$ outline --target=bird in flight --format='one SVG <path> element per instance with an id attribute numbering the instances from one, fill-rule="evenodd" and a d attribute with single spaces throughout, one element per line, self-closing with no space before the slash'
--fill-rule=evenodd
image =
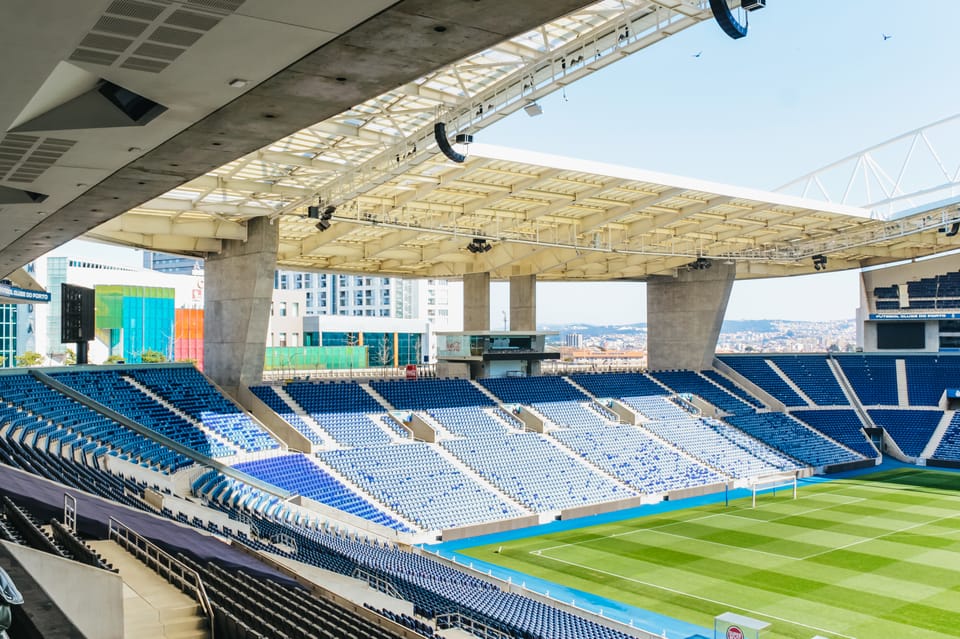
<path id="1" fill-rule="evenodd" d="M 695 58 L 700 58 L 702 54 L 702 51 L 698 51 L 697 53 L 691 55 Z"/>
<path id="2" fill-rule="evenodd" d="M 891 35 L 887 35 L 889 34 L 882 33 L 881 36 L 882 34 L 883 41 L 884 41 L 888 40 L 894 36 Z"/>

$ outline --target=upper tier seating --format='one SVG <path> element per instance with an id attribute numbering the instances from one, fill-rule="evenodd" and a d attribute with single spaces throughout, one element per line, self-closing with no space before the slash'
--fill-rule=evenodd
<path id="1" fill-rule="evenodd" d="M 131 368 L 129 375 L 179 410 L 187 414 L 241 449 L 250 452 L 277 449 L 279 445 L 263 428 L 223 395 L 198 371 L 192 367 Z"/>
<path id="2" fill-rule="evenodd" d="M 726 377 L 714 370 L 710 369 L 701 371 L 701 375 L 718 384 L 747 403 L 757 408 L 764 408 L 764 404 L 750 393 Z"/>
<path id="3" fill-rule="evenodd" d="M 727 419 L 729 423 L 801 461 L 814 467 L 838 464 L 862 460 L 863 456 L 852 452 L 834 443 L 814 430 L 803 425 L 795 419 L 781 413 L 757 413 L 759 414 L 735 416 Z"/>
<path id="4" fill-rule="evenodd" d="M 806 402 L 769 366 L 763 356 L 733 356 L 725 355 L 719 357 L 723 362 L 774 397 L 788 407 L 801 406 L 808 406 Z"/>
<path id="5" fill-rule="evenodd" d="M 723 411 L 732 414 L 753 413 L 754 408 L 739 398 L 720 388 L 698 373 L 692 371 L 682 370 L 680 371 L 661 371 L 648 373 L 654 378 L 679 393 L 691 393 L 698 396 Z"/>
<path id="6" fill-rule="evenodd" d="M 264 385 L 250 387 L 251 392 L 255 395 L 282 418 L 308 439 L 312 444 L 321 445 L 325 442 L 322 436 L 296 413 L 291 408 L 277 393 L 273 387 Z"/>
<path id="7" fill-rule="evenodd" d="M 500 519 L 516 517 L 526 514 L 474 480 L 439 454 L 426 442 L 375 447 L 327 451 L 320 454 L 321 459 L 381 502 L 427 530 L 438 530 Z"/>
<path id="8" fill-rule="evenodd" d="M 848 401 L 825 357 L 821 355 L 774 355 L 767 358 L 778 367 L 817 405 L 849 405 Z"/>
<path id="9" fill-rule="evenodd" d="M 205 455 L 216 458 L 235 455 L 236 450 L 165 407 L 126 381 L 118 371 L 108 370 L 104 371 L 83 371 L 52 374 L 54 379 L 143 426 Z"/>
<path id="10" fill-rule="evenodd" d="M 833 439 L 869 458 L 874 458 L 879 454 L 869 441 L 862 429 L 861 421 L 854 410 L 846 409 L 828 409 L 826 410 L 815 410 L 795 411 L 791 413 L 793 417 L 797 418 Z"/>
<path id="11" fill-rule="evenodd" d="M 896 357 L 880 355 L 843 354 L 834 356 L 840 365 L 843 372 L 863 405 L 890 405 L 894 406 L 898 404 L 896 365 Z"/>
<path id="12" fill-rule="evenodd" d="M 302 455 L 286 455 L 235 464 L 234 468 L 276 486 L 381 525 L 398 529 L 407 529 L 404 525 L 363 498 Z"/>
<path id="13" fill-rule="evenodd" d="M 914 406 L 937 406 L 945 389 L 950 389 L 960 388 L 960 357 L 947 355 L 925 356 L 906 355 L 902 357 L 905 361 L 909 405 Z"/>
<path id="14" fill-rule="evenodd" d="M 470 381 L 462 379 L 428 379 L 423 378 L 415 380 L 394 380 L 374 381 L 369 384 L 393 406 L 399 409 L 420 410 L 464 406 L 494 406 L 495 402 L 475 387 Z"/>
<path id="15" fill-rule="evenodd" d="M 601 398 L 617 398 L 631 396 L 665 395 L 670 393 L 642 373 L 624 373 L 577 373 L 569 375 L 569 378 L 596 397 Z"/>
<path id="16" fill-rule="evenodd" d="M 503 402 L 529 404 L 540 402 L 585 401 L 590 399 L 574 386 L 561 377 L 551 376 L 538 376 L 534 377 L 513 378 L 507 377 L 482 379 L 478 381 Z"/>
<path id="17" fill-rule="evenodd" d="M 499 435 L 489 434 L 481 438 L 443 441 L 442 445 L 486 479 L 527 507 L 538 512 L 558 510 L 629 497 L 634 494 L 598 472 L 579 462 L 536 433 L 509 433 L 502 430 Z"/>
<path id="18" fill-rule="evenodd" d="M 911 457 L 917 457 L 921 455 L 943 416 L 942 412 L 938 411 L 882 409 L 872 409 L 867 411 L 876 425 L 884 428 L 905 454 Z"/>

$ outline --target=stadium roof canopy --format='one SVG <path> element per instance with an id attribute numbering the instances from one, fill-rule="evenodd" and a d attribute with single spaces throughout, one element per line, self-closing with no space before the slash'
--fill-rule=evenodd
<path id="1" fill-rule="evenodd" d="M 657 173 L 472 143 L 467 161 L 458 165 L 437 152 L 416 164 L 406 164 L 337 204 L 328 229 L 321 231 L 302 206 L 271 210 L 269 186 L 258 180 L 201 178 L 95 230 L 91 237 L 138 246 L 151 246 L 150 228 L 162 233 L 177 225 L 199 231 L 191 241 L 216 241 L 206 230 L 230 224 L 242 238 L 243 226 L 222 213 L 192 204 L 216 199 L 272 216 L 280 226 L 279 264 L 285 268 L 383 274 L 423 278 L 456 278 L 470 272 L 488 271 L 495 278 L 534 273 L 542 280 L 598 280 L 643 279 L 649 275 L 670 274 L 699 260 L 703 269 L 710 260 L 736 261 L 738 278 L 770 277 L 814 272 L 814 256 L 826 256 L 828 270 L 868 266 L 960 248 L 960 242 L 941 231 L 958 218 L 957 205 L 949 203 L 891 221 L 872 219 L 869 210 Z M 314 202 L 312 188 L 283 185 L 288 197 Z"/>

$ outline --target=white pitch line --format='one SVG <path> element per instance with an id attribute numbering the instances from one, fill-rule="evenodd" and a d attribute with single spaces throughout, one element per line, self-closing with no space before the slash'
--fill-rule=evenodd
<path id="1" fill-rule="evenodd" d="M 779 521 L 787 518 L 799 516 L 836 507 L 849 505 L 855 503 L 866 500 L 866 498 L 858 497 L 852 497 L 850 501 L 840 502 L 825 506 L 806 510 L 795 513 L 784 514 L 780 516 L 765 520 L 747 517 L 733 513 L 720 513 L 721 515 L 743 519 L 760 523 L 770 523 Z"/>
<path id="2" fill-rule="evenodd" d="M 918 523 L 899 529 L 894 530 L 871 537 L 865 538 L 854 542 L 802 557 L 798 560 L 802 561 L 821 556 L 835 551 L 844 550 L 854 546 L 873 541 L 892 535 L 929 525 L 942 521 L 955 518 L 958 512 L 950 515 L 927 521 Z"/>
<path id="3" fill-rule="evenodd" d="M 806 628 L 821 633 L 826 633 L 844 639 L 857 639 L 854 637 L 830 630 L 818 627 L 735 605 L 730 603 L 696 595 L 672 588 L 607 571 L 591 566 L 584 565 L 574 562 L 544 555 L 540 555 L 547 559 L 587 570 L 604 574 L 616 578 L 679 595 L 688 597 L 727 608 L 739 610 L 749 614 L 787 623 Z"/>
<path id="4" fill-rule="evenodd" d="M 736 551 L 743 551 L 756 553 L 784 560 L 795 561 L 796 557 L 784 555 L 752 548 L 747 548 L 704 539 L 671 533 L 662 530 L 654 529 L 645 529 L 650 532 L 695 542 L 700 543 L 712 544 Z"/>

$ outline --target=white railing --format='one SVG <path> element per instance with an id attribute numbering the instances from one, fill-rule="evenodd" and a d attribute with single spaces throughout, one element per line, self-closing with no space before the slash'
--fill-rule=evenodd
<path id="1" fill-rule="evenodd" d="M 172 584 L 184 591 L 191 591 L 209 621 L 210 637 L 214 639 L 214 613 L 199 574 L 194 570 L 137 533 L 117 519 L 110 517 L 109 524 L 109 539 L 115 542 Z"/>

